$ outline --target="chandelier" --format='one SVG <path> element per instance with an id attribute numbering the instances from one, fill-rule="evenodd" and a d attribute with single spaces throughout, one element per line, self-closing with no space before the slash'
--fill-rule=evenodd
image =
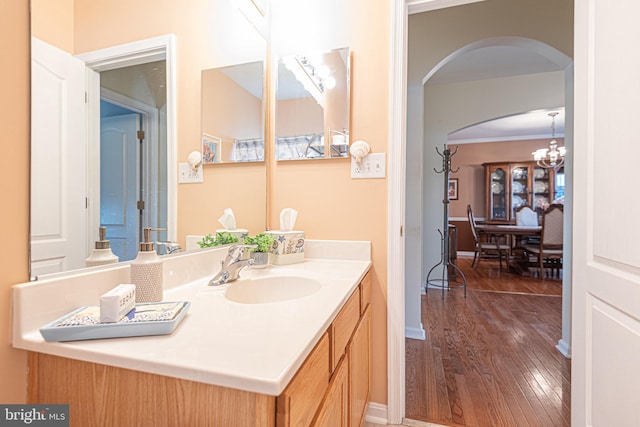
<path id="1" fill-rule="evenodd" d="M 551 130 L 552 128 L 552 138 L 549 144 L 549 148 L 541 148 L 532 153 L 534 157 L 534 159 L 540 167 L 558 170 L 562 165 L 563 167 L 566 150 L 564 146 L 560 147 L 557 146 L 557 142 L 555 138 L 555 118 L 558 114 L 558 112 L 552 112 L 548 114 L 552 119 Z"/>

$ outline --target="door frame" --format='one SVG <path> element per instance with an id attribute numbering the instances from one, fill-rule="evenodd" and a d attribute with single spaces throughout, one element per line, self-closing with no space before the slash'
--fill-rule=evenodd
<path id="1" fill-rule="evenodd" d="M 389 139 L 388 200 L 387 287 L 387 401 L 386 414 L 380 413 L 373 416 L 384 418 L 391 424 L 402 424 L 405 413 L 405 280 L 404 276 L 405 256 L 404 220 L 405 216 L 406 125 L 407 59 L 408 16 L 410 12 L 421 12 L 477 2 L 482 0 L 390 0 L 390 21 L 391 35 L 389 81 Z"/>
<path id="2" fill-rule="evenodd" d="M 167 123 L 167 241 L 177 241 L 177 174 L 176 166 L 177 152 L 176 123 L 176 71 L 175 38 L 174 34 L 169 34 L 75 55 L 80 59 L 84 61 L 87 67 L 87 111 L 88 135 L 90 141 L 99 141 L 100 136 L 99 113 L 99 102 L 101 95 L 99 76 L 99 72 L 135 65 L 164 60 L 166 61 Z M 92 211 L 89 221 L 90 230 L 96 234 L 99 226 L 99 185 L 94 185 L 100 181 L 93 175 L 90 182 L 88 194 L 90 207 Z M 93 166 L 90 170 L 99 171 L 99 167 L 95 167 L 95 162 L 98 157 L 99 144 L 89 144 L 88 160 Z M 97 208 L 98 216 L 94 215 Z"/>
<path id="3" fill-rule="evenodd" d="M 408 33 L 408 14 L 423 12 L 454 6 L 469 4 L 485 0 L 392 0 L 390 6 L 390 25 L 391 31 L 389 91 L 389 167 L 388 190 L 387 301 L 388 306 L 387 315 L 387 402 L 386 413 L 371 414 L 385 419 L 392 424 L 401 424 L 405 414 L 405 270 L 404 227 L 406 190 L 405 173 L 406 167 L 407 83 L 406 79 L 408 55 L 407 45 Z M 556 347 L 565 356 L 570 356 L 570 333 L 572 320 L 571 309 L 571 271 L 563 281 L 563 335 Z M 573 107 L 573 65 L 571 65 L 571 78 L 565 93 L 568 98 L 564 105 Z M 572 242 L 571 227 L 566 227 L 569 231 L 565 237 L 565 242 Z M 565 226 L 567 226 L 570 214 L 565 216 Z M 571 210 L 572 199 L 568 205 Z M 573 138 L 573 129 L 569 138 Z M 570 168 L 573 160 L 569 160 Z"/>
<path id="4" fill-rule="evenodd" d="M 153 208 L 148 199 L 148 194 L 157 194 L 158 188 L 157 182 L 153 182 L 152 177 L 158 176 L 157 158 L 158 154 L 158 137 L 159 133 L 158 124 L 159 112 L 157 108 L 127 96 L 103 87 L 101 91 L 101 98 L 113 104 L 127 109 L 141 116 L 141 129 L 144 133 L 145 144 L 140 154 L 142 163 L 141 171 L 143 178 L 142 186 L 139 190 L 138 200 L 143 200 L 145 204 L 136 239 L 139 244 L 142 238 L 142 225 L 161 229 L 160 224 L 151 223 L 151 218 L 157 218 L 157 203 Z M 99 189 L 100 176 L 99 159 L 94 158 L 90 174 L 92 174 L 90 181 Z M 89 209 L 92 220 L 100 218 L 100 198 L 94 200 Z M 89 144 L 97 144 L 97 151 L 101 140 L 92 140 Z"/>

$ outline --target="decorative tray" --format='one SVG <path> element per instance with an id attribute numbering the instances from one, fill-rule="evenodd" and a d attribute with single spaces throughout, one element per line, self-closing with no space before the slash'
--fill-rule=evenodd
<path id="1" fill-rule="evenodd" d="M 88 306 L 82 307 L 42 327 L 40 331 L 46 341 L 70 341 L 108 338 L 159 335 L 171 334 L 189 311 L 190 302 L 186 301 L 166 302 L 142 303 L 136 304 L 134 309 L 121 320 L 115 323 L 100 323 L 100 306 Z"/>

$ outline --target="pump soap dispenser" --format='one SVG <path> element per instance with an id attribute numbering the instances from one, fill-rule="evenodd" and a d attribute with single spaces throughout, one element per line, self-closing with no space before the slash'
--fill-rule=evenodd
<path id="1" fill-rule="evenodd" d="M 106 226 L 99 226 L 99 240 L 95 242 L 95 248 L 91 255 L 85 260 L 85 264 L 87 267 L 110 264 L 118 262 L 118 256 L 114 255 L 110 247 L 110 242 L 106 238 Z"/>
<path id="2" fill-rule="evenodd" d="M 162 261 L 155 251 L 154 243 L 150 241 L 151 228 L 144 228 L 143 233 L 143 242 L 140 243 L 140 249 L 136 258 L 131 262 L 130 269 L 130 275 L 131 283 L 135 284 L 136 288 L 136 303 L 153 302 L 157 302 L 162 301 L 163 295 L 162 270 Z"/>

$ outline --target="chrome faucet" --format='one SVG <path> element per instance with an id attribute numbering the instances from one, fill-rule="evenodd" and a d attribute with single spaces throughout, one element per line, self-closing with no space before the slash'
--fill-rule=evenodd
<path id="1" fill-rule="evenodd" d="M 226 258 L 221 263 L 221 270 L 212 278 L 208 284 L 210 286 L 216 286 L 228 283 L 238 279 L 240 271 L 245 267 L 253 264 L 254 260 L 250 258 L 248 259 L 241 259 L 245 249 L 250 248 L 256 248 L 257 245 L 236 244 L 229 247 Z"/>
<path id="2" fill-rule="evenodd" d="M 179 243 L 170 241 L 157 241 L 156 244 L 158 248 L 158 249 L 163 248 L 163 254 L 172 254 L 178 252 L 179 252 L 183 249 Z M 159 252 L 161 252 L 160 249 Z"/>

